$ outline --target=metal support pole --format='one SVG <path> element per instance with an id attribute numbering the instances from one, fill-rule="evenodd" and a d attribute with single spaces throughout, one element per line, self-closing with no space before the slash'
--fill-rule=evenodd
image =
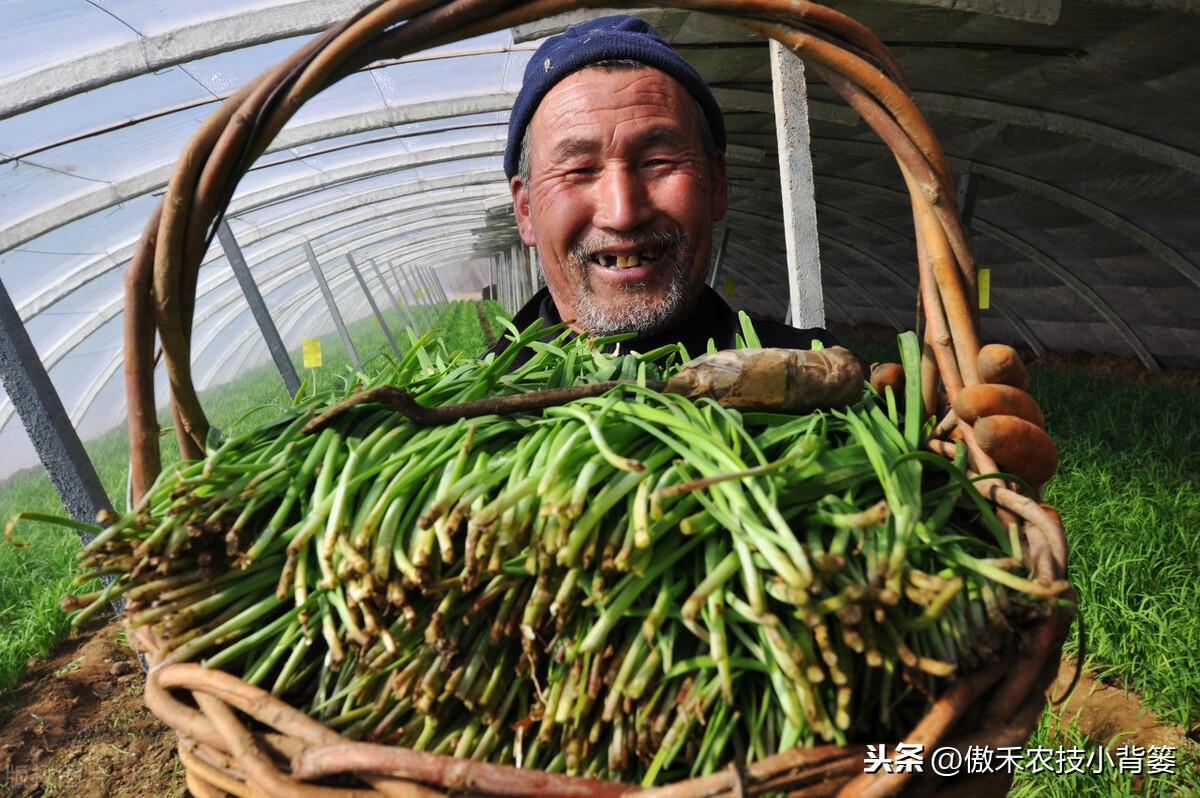
<path id="1" fill-rule="evenodd" d="M 708 286 L 715 288 L 718 274 L 723 261 L 730 235 L 731 234 L 727 223 L 723 228 L 711 271 L 708 280 Z"/>
<path id="2" fill-rule="evenodd" d="M 536 251 L 532 248 L 527 248 L 526 252 L 529 268 L 531 284 L 534 292 L 538 291 L 542 286 L 542 277 L 540 268 L 538 266 L 536 258 Z"/>
<path id="3" fill-rule="evenodd" d="M 430 327 L 435 327 L 439 316 L 437 306 L 437 300 L 420 266 L 412 266 L 410 269 L 415 283 L 419 288 L 428 314 Z"/>
<path id="4" fill-rule="evenodd" d="M 112 505 L 52 382 L 4 285 L 0 281 L 0 380 L 19 416 L 63 505 L 73 519 L 95 524 L 99 511 L 112 509 Z M 93 537 L 81 532 L 80 536 L 86 544 Z"/>
<path id="5" fill-rule="evenodd" d="M 450 299 L 443 286 L 436 272 L 431 268 L 427 268 L 427 273 L 434 287 L 442 302 L 446 305 L 450 304 Z"/>
<path id="6" fill-rule="evenodd" d="M 523 271 L 519 253 L 516 244 L 511 244 L 508 250 L 510 267 L 513 279 L 514 295 L 514 310 L 520 303 L 521 297 L 525 292 L 525 287 L 522 272 Z"/>
<path id="7" fill-rule="evenodd" d="M 402 275 L 412 301 L 420 316 L 423 330 L 429 330 L 433 325 L 435 320 L 423 289 L 415 278 L 411 267 L 400 267 L 399 271 Z"/>
<path id="8" fill-rule="evenodd" d="M 533 294 L 537 290 L 536 279 L 532 266 L 532 260 L 530 256 L 530 250 L 522 244 L 519 240 L 516 245 L 521 255 L 521 261 L 523 268 L 522 272 L 523 278 L 526 283 L 528 290 L 524 299 L 527 301 Z"/>
<path id="9" fill-rule="evenodd" d="M 305 241 L 302 245 L 312 270 L 316 278 L 345 349 L 350 360 L 355 368 L 360 368 L 360 361 L 342 317 L 336 305 L 334 298 L 318 261 L 309 243 Z"/>
<path id="10" fill-rule="evenodd" d="M 432 266 L 425 266 L 420 270 L 425 272 L 425 279 L 433 289 L 433 295 L 437 297 L 439 302 L 444 305 L 451 300 L 442 287 L 442 281 L 438 280 L 437 272 L 433 270 Z"/>
<path id="11" fill-rule="evenodd" d="M 523 292 L 523 282 L 520 276 L 520 266 L 515 246 L 508 249 L 508 266 L 510 278 L 510 283 L 512 291 L 511 304 L 513 314 L 520 306 Z"/>
<path id="12" fill-rule="evenodd" d="M 529 274 L 526 259 L 526 250 L 519 241 L 513 243 L 511 249 L 516 280 L 518 287 L 517 307 L 521 305 L 533 293 L 529 283 Z"/>
<path id="13" fill-rule="evenodd" d="M 524 293 L 525 288 L 522 273 L 522 265 L 520 261 L 520 257 L 515 245 L 511 245 L 508 250 L 509 267 L 512 280 L 513 294 L 512 298 L 514 311 L 521 303 L 521 298 Z"/>
<path id="14" fill-rule="evenodd" d="M 792 325 L 803 328 L 824 326 L 825 320 L 821 276 L 807 102 L 803 62 L 793 53 L 772 40 L 770 47 L 770 57 L 783 206 L 783 214 L 788 265 L 789 306 Z"/>
<path id="15" fill-rule="evenodd" d="M 433 270 L 428 267 L 421 267 L 421 271 L 425 282 L 429 285 L 433 295 L 436 301 L 444 304 L 448 302 L 448 299 L 441 287 L 440 283 L 435 277 Z"/>
<path id="16" fill-rule="evenodd" d="M 513 261 L 513 255 L 511 247 L 503 252 L 503 259 L 506 288 L 506 306 L 510 313 L 515 313 L 517 306 L 517 290 L 515 278 L 515 265 Z"/>
<path id="17" fill-rule="evenodd" d="M 400 324 L 409 325 L 408 319 L 404 313 L 404 309 L 396 299 L 396 292 L 392 290 L 387 278 L 383 276 L 383 270 L 379 268 L 379 264 L 372 258 L 369 263 L 371 264 L 371 269 L 379 282 L 380 286 L 383 286 L 384 293 L 388 294 L 388 301 L 390 301 L 392 310 L 396 311 L 396 315 L 400 320 Z"/>
<path id="18" fill-rule="evenodd" d="M 509 282 L 508 279 L 506 252 L 501 251 L 496 253 L 496 271 L 498 294 L 497 298 L 506 311 L 511 312 L 511 302 L 508 287 Z"/>
<path id="19" fill-rule="evenodd" d="M 407 277 L 414 288 L 414 296 L 420 296 L 420 304 L 426 317 L 426 325 L 431 328 L 436 321 L 436 317 L 431 296 L 427 286 L 423 282 L 418 268 L 414 266 L 409 266 L 405 269 Z"/>
<path id="20" fill-rule="evenodd" d="M 439 320 L 447 304 L 444 293 L 440 290 L 440 283 L 436 281 L 431 269 L 427 267 L 421 267 L 420 269 L 423 281 L 427 287 L 437 315 Z"/>
<path id="21" fill-rule="evenodd" d="M 405 310 L 406 317 L 411 327 L 419 333 L 422 329 L 422 320 L 411 294 L 406 288 L 402 274 L 394 262 L 387 262 L 387 269 L 396 285 L 396 291 L 399 301 Z"/>
<path id="22" fill-rule="evenodd" d="M 511 313 L 507 285 L 507 278 L 506 255 L 504 251 L 496 252 L 496 270 L 498 294 L 498 300 L 505 309 Z"/>
<path id="23" fill-rule="evenodd" d="M 406 284 L 403 273 L 396 265 L 394 261 L 390 261 L 387 265 L 392 277 L 396 284 L 399 297 L 403 304 L 410 325 L 419 332 L 423 329 L 423 318 L 416 304 L 415 298 L 410 288 Z"/>
<path id="24" fill-rule="evenodd" d="M 497 294 L 496 299 L 505 309 L 511 313 L 509 309 L 506 282 L 506 278 L 505 255 L 503 251 L 498 251 L 493 255 L 495 266 L 495 277 L 497 289 Z"/>
<path id="25" fill-rule="evenodd" d="M 345 257 L 356 279 L 367 298 L 370 307 L 382 330 L 387 341 L 397 358 L 402 356 L 394 338 L 381 313 L 372 293 L 357 266 L 356 262 L 351 253 L 347 252 Z"/>
<path id="26" fill-rule="evenodd" d="M 218 227 L 218 238 L 265 341 L 272 358 L 290 396 L 294 397 L 299 390 L 300 382 L 293 363 L 248 266 L 238 243 L 227 222 L 222 220 Z"/>
<path id="27" fill-rule="evenodd" d="M 376 276 L 383 287 L 391 303 L 402 323 L 408 326 L 416 326 L 408 315 L 406 309 L 397 301 L 396 296 L 391 287 L 386 280 L 383 273 L 379 268 L 376 262 L 372 259 L 370 262 Z"/>
<path id="28" fill-rule="evenodd" d="M 452 300 L 445 288 L 445 284 L 441 279 L 438 273 L 438 271 L 430 267 L 430 273 L 437 289 L 442 297 L 444 302 L 450 303 Z"/>
<path id="29" fill-rule="evenodd" d="M 523 286 L 520 276 L 520 268 L 515 247 L 510 247 L 507 253 L 507 259 L 511 290 L 511 306 L 513 314 L 520 307 L 523 290 Z"/>
<path id="30" fill-rule="evenodd" d="M 438 319 L 434 300 L 427 286 L 422 279 L 418 266 L 409 266 L 406 270 L 409 279 L 414 287 L 415 292 L 419 292 L 421 305 L 426 317 L 426 327 L 431 330 L 436 324 Z"/>

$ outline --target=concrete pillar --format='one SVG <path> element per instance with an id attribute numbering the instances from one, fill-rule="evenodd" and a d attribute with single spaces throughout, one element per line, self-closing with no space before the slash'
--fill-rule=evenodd
<path id="1" fill-rule="evenodd" d="M 99 511 L 113 509 L 97 473 L 33 344 L 4 284 L 0 281 L 0 381 L 24 426 L 66 512 L 77 521 L 95 525 Z M 116 615 L 120 617 L 125 604 L 124 599 L 116 599 L 110 604 Z M 83 530 L 76 532 L 85 545 L 94 537 Z M 112 584 L 113 576 L 105 576 L 100 580 L 106 588 Z M 138 654 L 143 670 L 149 669 L 145 656 Z"/>
<path id="2" fill-rule="evenodd" d="M 0 381 L 17 412 L 66 511 L 75 520 L 92 524 L 101 510 L 111 510 L 112 506 L 90 459 L 34 346 L 4 285 L 0 281 Z M 80 532 L 86 544 L 93 536 Z"/>
<path id="3" fill-rule="evenodd" d="M 793 53 L 773 40 L 769 43 L 782 196 L 789 290 L 789 309 L 792 324 L 800 328 L 824 326 L 825 320 L 816 216 L 807 101 L 803 62 Z"/>

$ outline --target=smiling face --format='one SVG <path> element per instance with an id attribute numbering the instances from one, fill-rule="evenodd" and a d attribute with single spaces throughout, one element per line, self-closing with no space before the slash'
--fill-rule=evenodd
<path id="1" fill-rule="evenodd" d="M 670 76 L 651 68 L 613 69 L 600 67 L 583 69 L 563 79 L 544 97 L 525 132 L 529 143 L 529 173 L 511 179 L 516 219 L 524 243 L 536 247 L 549 289 L 562 318 L 574 321 L 574 328 L 600 333 L 628 330 L 651 332 L 668 327 L 685 316 L 706 276 L 710 257 L 712 224 L 724 215 L 726 203 L 723 153 L 706 153 L 698 108 L 686 90 Z"/>

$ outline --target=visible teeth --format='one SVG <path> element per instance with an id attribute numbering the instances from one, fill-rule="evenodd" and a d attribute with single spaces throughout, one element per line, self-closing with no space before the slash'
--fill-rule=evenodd
<path id="1" fill-rule="evenodd" d="M 644 260 L 650 260 L 650 257 L 644 257 L 639 254 L 624 256 L 615 256 L 604 254 L 600 254 L 596 256 L 596 261 L 602 266 L 619 270 L 635 267 L 642 264 Z"/>

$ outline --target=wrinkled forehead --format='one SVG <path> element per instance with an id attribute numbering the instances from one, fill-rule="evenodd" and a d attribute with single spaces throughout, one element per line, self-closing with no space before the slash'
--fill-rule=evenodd
<path id="1" fill-rule="evenodd" d="M 569 75 L 548 92 L 533 115 L 527 134 L 534 149 L 547 154 L 563 140 L 592 141 L 599 145 L 613 145 L 620 138 L 645 142 L 667 142 L 681 145 L 700 144 L 699 110 L 687 90 L 670 75 L 650 67 L 622 67 L 592 66 Z"/>

